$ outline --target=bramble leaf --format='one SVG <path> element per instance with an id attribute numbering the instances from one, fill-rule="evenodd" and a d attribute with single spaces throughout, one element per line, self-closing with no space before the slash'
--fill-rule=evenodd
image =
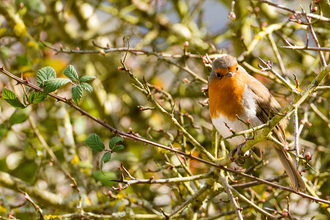
<path id="1" fill-rule="evenodd" d="M 72 87 L 72 99 L 78 104 L 83 94 L 83 87 L 80 85 L 76 85 Z"/>
<path id="2" fill-rule="evenodd" d="M 71 80 L 76 82 L 77 81 L 79 80 L 79 77 L 76 70 L 75 69 L 73 65 L 70 65 L 67 67 L 66 68 L 63 73 L 64 73 L 64 75 L 71 79 Z"/>
<path id="3" fill-rule="evenodd" d="M 93 92 L 93 88 L 90 84 L 86 83 L 82 83 L 80 84 L 83 89 L 91 93 Z"/>
<path id="4" fill-rule="evenodd" d="M 24 109 L 26 106 L 23 105 L 16 96 L 16 94 L 10 90 L 6 88 L 4 88 L 3 91 L 2 96 L 5 101 L 11 106 L 18 109 Z"/>
<path id="5" fill-rule="evenodd" d="M 47 66 L 48 67 L 45 67 L 39 70 L 37 74 L 37 83 L 39 87 L 43 88 L 44 86 L 44 82 L 52 78 L 56 78 L 56 74 L 55 70 L 51 67 Z"/>
<path id="6" fill-rule="evenodd" d="M 82 83 L 88 81 L 93 80 L 97 77 L 90 75 L 86 75 L 82 77 L 81 77 L 79 81 L 79 83 Z"/>
<path id="7" fill-rule="evenodd" d="M 46 87 L 44 89 L 44 94 L 47 94 L 56 90 L 67 83 L 71 81 L 70 79 L 64 78 L 52 78 L 48 80 L 45 83 Z"/>
<path id="8" fill-rule="evenodd" d="M 101 152 L 105 149 L 105 147 L 102 141 L 98 135 L 94 133 L 90 135 L 85 141 L 85 142 L 91 149 L 96 151 Z"/>
<path id="9" fill-rule="evenodd" d="M 30 93 L 30 94 L 28 98 L 29 103 L 37 104 L 38 103 L 42 102 L 47 96 L 43 93 L 39 91 L 37 91 Z"/>

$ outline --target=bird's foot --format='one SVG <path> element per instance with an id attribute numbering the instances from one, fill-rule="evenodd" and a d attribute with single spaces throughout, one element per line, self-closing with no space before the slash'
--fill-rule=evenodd
<path id="1" fill-rule="evenodd" d="M 237 163 L 239 164 L 243 164 L 245 163 L 245 159 L 244 155 L 241 154 L 241 148 L 243 147 L 244 143 L 243 143 L 239 145 L 230 152 L 230 157 L 232 161 Z M 238 157 L 236 159 L 234 156 L 236 152 Z"/>

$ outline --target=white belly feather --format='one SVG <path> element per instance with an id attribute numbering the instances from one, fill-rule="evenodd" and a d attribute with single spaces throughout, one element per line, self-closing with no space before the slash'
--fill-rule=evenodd
<path id="1" fill-rule="evenodd" d="M 241 118 L 245 121 L 248 119 L 252 120 L 251 121 L 251 125 L 254 126 L 258 126 L 262 124 L 262 122 L 257 118 L 256 113 L 256 103 L 253 97 L 252 91 L 247 88 L 247 85 L 246 87 L 243 96 L 243 105 L 246 109 L 238 116 Z M 226 127 L 224 122 L 226 122 L 230 128 L 231 128 L 236 132 L 247 130 L 248 128 L 245 124 L 237 119 L 233 121 L 229 120 L 226 116 L 219 114 L 219 118 L 213 118 L 212 121 L 213 124 L 221 135 L 224 137 L 232 136 L 232 132 Z M 230 143 L 234 146 L 238 146 L 244 142 L 244 137 L 242 136 L 237 136 L 227 140 Z"/>

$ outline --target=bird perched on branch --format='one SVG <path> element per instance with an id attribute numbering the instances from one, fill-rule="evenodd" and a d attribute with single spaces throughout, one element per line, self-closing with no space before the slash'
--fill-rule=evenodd
<path id="1" fill-rule="evenodd" d="M 212 71 L 209 80 L 208 93 L 209 91 L 209 105 L 212 122 L 220 134 L 224 137 L 232 135 L 231 129 L 236 132 L 247 130 L 248 128 L 244 121 L 248 121 L 253 126 L 258 126 L 265 123 L 277 113 L 280 111 L 281 107 L 279 104 L 264 85 L 246 72 L 244 68 L 239 65 L 234 57 L 224 54 L 213 61 L 212 66 Z M 293 189 L 297 191 L 306 189 L 305 183 L 296 169 L 291 157 L 283 147 L 270 141 L 264 141 L 255 145 L 256 147 L 264 145 L 269 145 L 273 147 L 291 181 Z M 287 146 L 285 135 L 285 130 L 286 124 L 282 120 L 273 130 L 273 136 L 281 143 L 285 146 Z M 234 146 L 242 146 L 245 138 L 242 136 L 236 136 L 227 140 Z"/>

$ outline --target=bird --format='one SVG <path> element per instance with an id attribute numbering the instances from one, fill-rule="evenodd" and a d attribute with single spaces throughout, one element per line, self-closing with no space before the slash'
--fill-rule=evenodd
<path id="1" fill-rule="evenodd" d="M 215 127 L 222 137 L 228 137 L 232 135 L 231 129 L 236 132 L 247 130 L 247 124 L 242 122 L 248 120 L 253 127 L 267 123 L 268 120 L 280 112 L 281 106 L 262 83 L 246 72 L 244 68 L 238 64 L 236 58 L 227 54 L 223 54 L 212 61 L 212 69 L 208 83 L 209 109 L 212 122 Z M 291 181 L 292 187 L 296 192 L 305 190 L 306 186 L 304 181 L 296 169 L 293 161 L 289 154 L 282 146 L 268 140 L 257 143 L 254 147 L 271 146 L 275 151 Z M 286 122 L 282 120 L 272 131 L 272 136 L 285 146 L 287 146 L 285 135 Z M 236 136 L 226 140 L 233 146 L 243 146 L 245 139 L 243 136 Z"/>

